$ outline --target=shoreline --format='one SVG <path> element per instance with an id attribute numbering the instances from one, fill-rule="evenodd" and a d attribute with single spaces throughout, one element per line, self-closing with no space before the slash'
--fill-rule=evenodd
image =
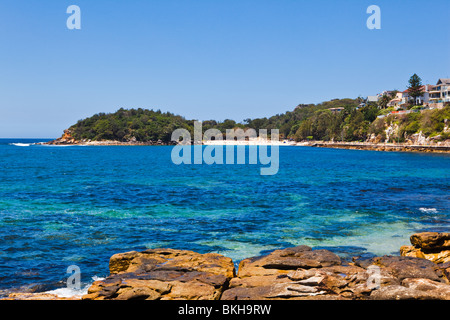
<path id="1" fill-rule="evenodd" d="M 226 146 L 230 145 L 239 146 L 300 146 L 326 148 L 346 149 L 357 150 L 385 151 L 390 152 L 414 152 L 437 153 L 450 153 L 450 143 L 434 144 L 417 144 L 395 143 L 380 143 L 358 142 L 340 142 L 318 141 L 304 141 L 298 142 L 286 140 L 277 141 L 265 140 L 261 140 L 257 139 L 252 141 L 203 141 L 201 145 L 212 146 Z M 53 140 L 53 141 L 41 143 L 36 143 L 36 145 L 72 146 L 175 146 L 175 143 L 165 143 L 161 141 L 153 142 L 154 141 L 146 142 L 130 141 L 126 142 L 106 140 L 104 141 L 63 141 Z"/>
<path id="2" fill-rule="evenodd" d="M 328 142 L 316 141 L 309 144 L 310 147 L 328 148 L 346 149 L 359 150 L 383 151 L 392 152 L 415 152 L 438 153 L 450 153 L 450 145 L 446 144 L 440 144 L 442 145 L 434 144 L 425 145 L 417 144 L 409 144 L 401 143 L 397 144 L 393 143 L 372 143 L 350 142 Z"/>
<path id="3" fill-rule="evenodd" d="M 133 142 L 129 141 L 125 142 L 109 140 L 99 141 L 60 141 L 54 140 L 48 142 L 40 143 L 36 143 L 36 145 L 40 145 L 63 146 L 169 146 L 175 144 L 170 144 L 159 142 L 141 142 L 135 141 Z"/>

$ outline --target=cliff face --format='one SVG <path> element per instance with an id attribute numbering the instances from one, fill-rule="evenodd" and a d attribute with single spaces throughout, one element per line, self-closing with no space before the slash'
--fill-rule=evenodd
<path id="1" fill-rule="evenodd" d="M 70 129 L 66 129 L 61 137 L 47 143 L 47 144 L 54 145 L 63 145 L 76 144 L 80 143 L 72 136 L 72 133 Z"/>
<path id="2" fill-rule="evenodd" d="M 414 133 L 408 133 L 402 125 L 397 122 L 385 123 L 383 131 L 381 134 L 372 133 L 365 142 L 372 143 L 395 143 L 400 142 L 405 144 L 414 145 L 429 145 L 446 146 L 450 146 L 450 138 L 446 138 L 450 133 L 450 127 L 446 125 L 449 121 L 445 121 L 445 125 L 442 131 L 438 134 L 432 135 L 424 133 L 422 129 Z"/>
<path id="3" fill-rule="evenodd" d="M 72 131 L 70 128 L 65 130 L 64 129 L 64 133 L 61 137 L 49 142 L 44 143 L 50 145 L 90 145 L 104 146 L 127 145 L 171 145 L 175 143 L 170 142 L 165 144 L 162 140 L 154 141 L 149 141 L 143 142 L 137 141 L 135 137 L 131 137 L 131 138 L 125 141 L 109 140 L 100 140 L 100 141 L 88 139 L 76 140 L 72 135 Z"/>

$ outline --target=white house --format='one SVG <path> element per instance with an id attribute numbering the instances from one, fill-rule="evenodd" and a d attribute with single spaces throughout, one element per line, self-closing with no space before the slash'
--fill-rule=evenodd
<path id="1" fill-rule="evenodd" d="M 379 97 L 376 95 L 374 96 L 368 96 L 367 99 L 368 102 L 378 102 Z"/>
<path id="2" fill-rule="evenodd" d="M 414 98 L 409 95 L 409 91 L 408 89 L 402 92 L 403 96 L 402 99 L 402 103 L 399 105 L 401 106 L 405 105 L 411 102 L 416 105 L 420 105 L 427 104 L 430 100 L 430 92 L 433 87 L 432 85 L 424 85 L 420 88 L 423 90 L 423 94 L 420 96 L 415 98 L 415 101 L 413 101 Z"/>

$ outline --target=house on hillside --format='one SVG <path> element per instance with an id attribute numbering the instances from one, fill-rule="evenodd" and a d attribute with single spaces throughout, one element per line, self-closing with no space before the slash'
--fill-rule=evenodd
<path id="1" fill-rule="evenodd" d="M 374 95 L 376 96 L 368 96 L 367 98 L 367 102 L 376 102 L 374 103 L 378 102 L 379 97 L 377 96 L 379 95 Z"/>
<path id="2" fill-rule="evenodd" d="M 442 78 L 440 79 L 439 79 L 436 85 L 431 87 L 430 96 L 430 106 L 438 107 L 443 107 L 444 103 L 449 102 L 450 102 L 450 79 L 446 78 Z"/>
<path id="3" fill-rule="evenodd" d="M 415 105 L 422 105 L 427 104 L 430 100 L 430 92 L 433 87 L 432 85 L 426 84 L 428 85 L 423 85 L 421 88 L 423 92 L 422 96 L 416 97 L 415 98 L 415 99 L 409 95 L 409 91 L 407 88 L 406 90 L 402 92 L 402 101 L 400 105 L 398 106 L 403 107 L 411 103 Z"/>
<path id="4" fill-rule="evenodd" d="M 329 108 L 329 110 L 333 113 L 337 113 L 342 111 L 346 108 L 342 107 L 338 107 L 334 108 Z"/>
<path id="5" fill-rule="evenodd" d="M 395 108 L 400 107 L 400 106 L 402 102 L 402 98 L 395 98 L 393 99 L 387 103 L 387 107 L 390 108 L 388 107 L 393 107 Z"/>
<path id="6" fill-rule="evenodd" d="M 359 108 L 364 106 L 371 102 L 378 104 L 384 96 L 393 97 L 386 105 L 386 107 L 393 107 L 397 110 L 402 109 L 407 109 L 411 104 L 425 106 L 421 109 L 428 108 L 442 108 L 445 103 L 450 103 L 450 78 L 440 78 L 435 86 L 428 84 L 421 86 L 423 92 L 421 96 L 413 98 L 409 94 L 409 90 L 407 89 L 402 92 L 396 91 L 384 91 L 376 95 L 367 97 L 358 107 Z"/>
<path id="7" fill-rule="evenodd" d="M 396 92 L 395 96 L 392 100 L 388 102 L 387 107 L 391 107 L 398 108 L 403 104 L 404 104 L 403 96 L 403 92 Z"/>
<path id="8" fill-rule="evenodd" d="M 378 100 L 382 98 L 384 96 L 388 96 L 390 97 L 395 95 L 398 91 L 394 90 L 386 90 L 382 92 L 377 94 L 377 96 Z"/>

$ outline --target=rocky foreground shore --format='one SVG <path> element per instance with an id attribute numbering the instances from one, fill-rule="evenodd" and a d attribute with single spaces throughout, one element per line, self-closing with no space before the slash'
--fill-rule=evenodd
<path id="1" fill-rule="evenodd" d="M 215 253 L 200 254 L 192 251 L 168 249 L 151 249 L 140 252 L 134 251 L 116 254 L 111 257 L 109 263 L 110 274 L 106 279 L 94 282 L 86 295 L 76 298 L 86 300 L 129 300 L 134 299 L 161 300 L 255 300 L 278 299 L 369 300 L 435 299 L 450 300 L 450 233 L 425 232 L 411 235 L 411 246 L 403 246 L 400 251 L 401 256 L 384 256 L 365 259 L 356 256 L 350 261 L 344 261 L 337 255 L 325 249 L 315 250 L 305 245 L 274 251 L 267 255 L 244 259 L 240 262 L 237 275 L 232 259 Z M 16 294 L 10 294 L 9 299 L 59 299 L 55 296 L 43 293 L 37 294 Z"/>

